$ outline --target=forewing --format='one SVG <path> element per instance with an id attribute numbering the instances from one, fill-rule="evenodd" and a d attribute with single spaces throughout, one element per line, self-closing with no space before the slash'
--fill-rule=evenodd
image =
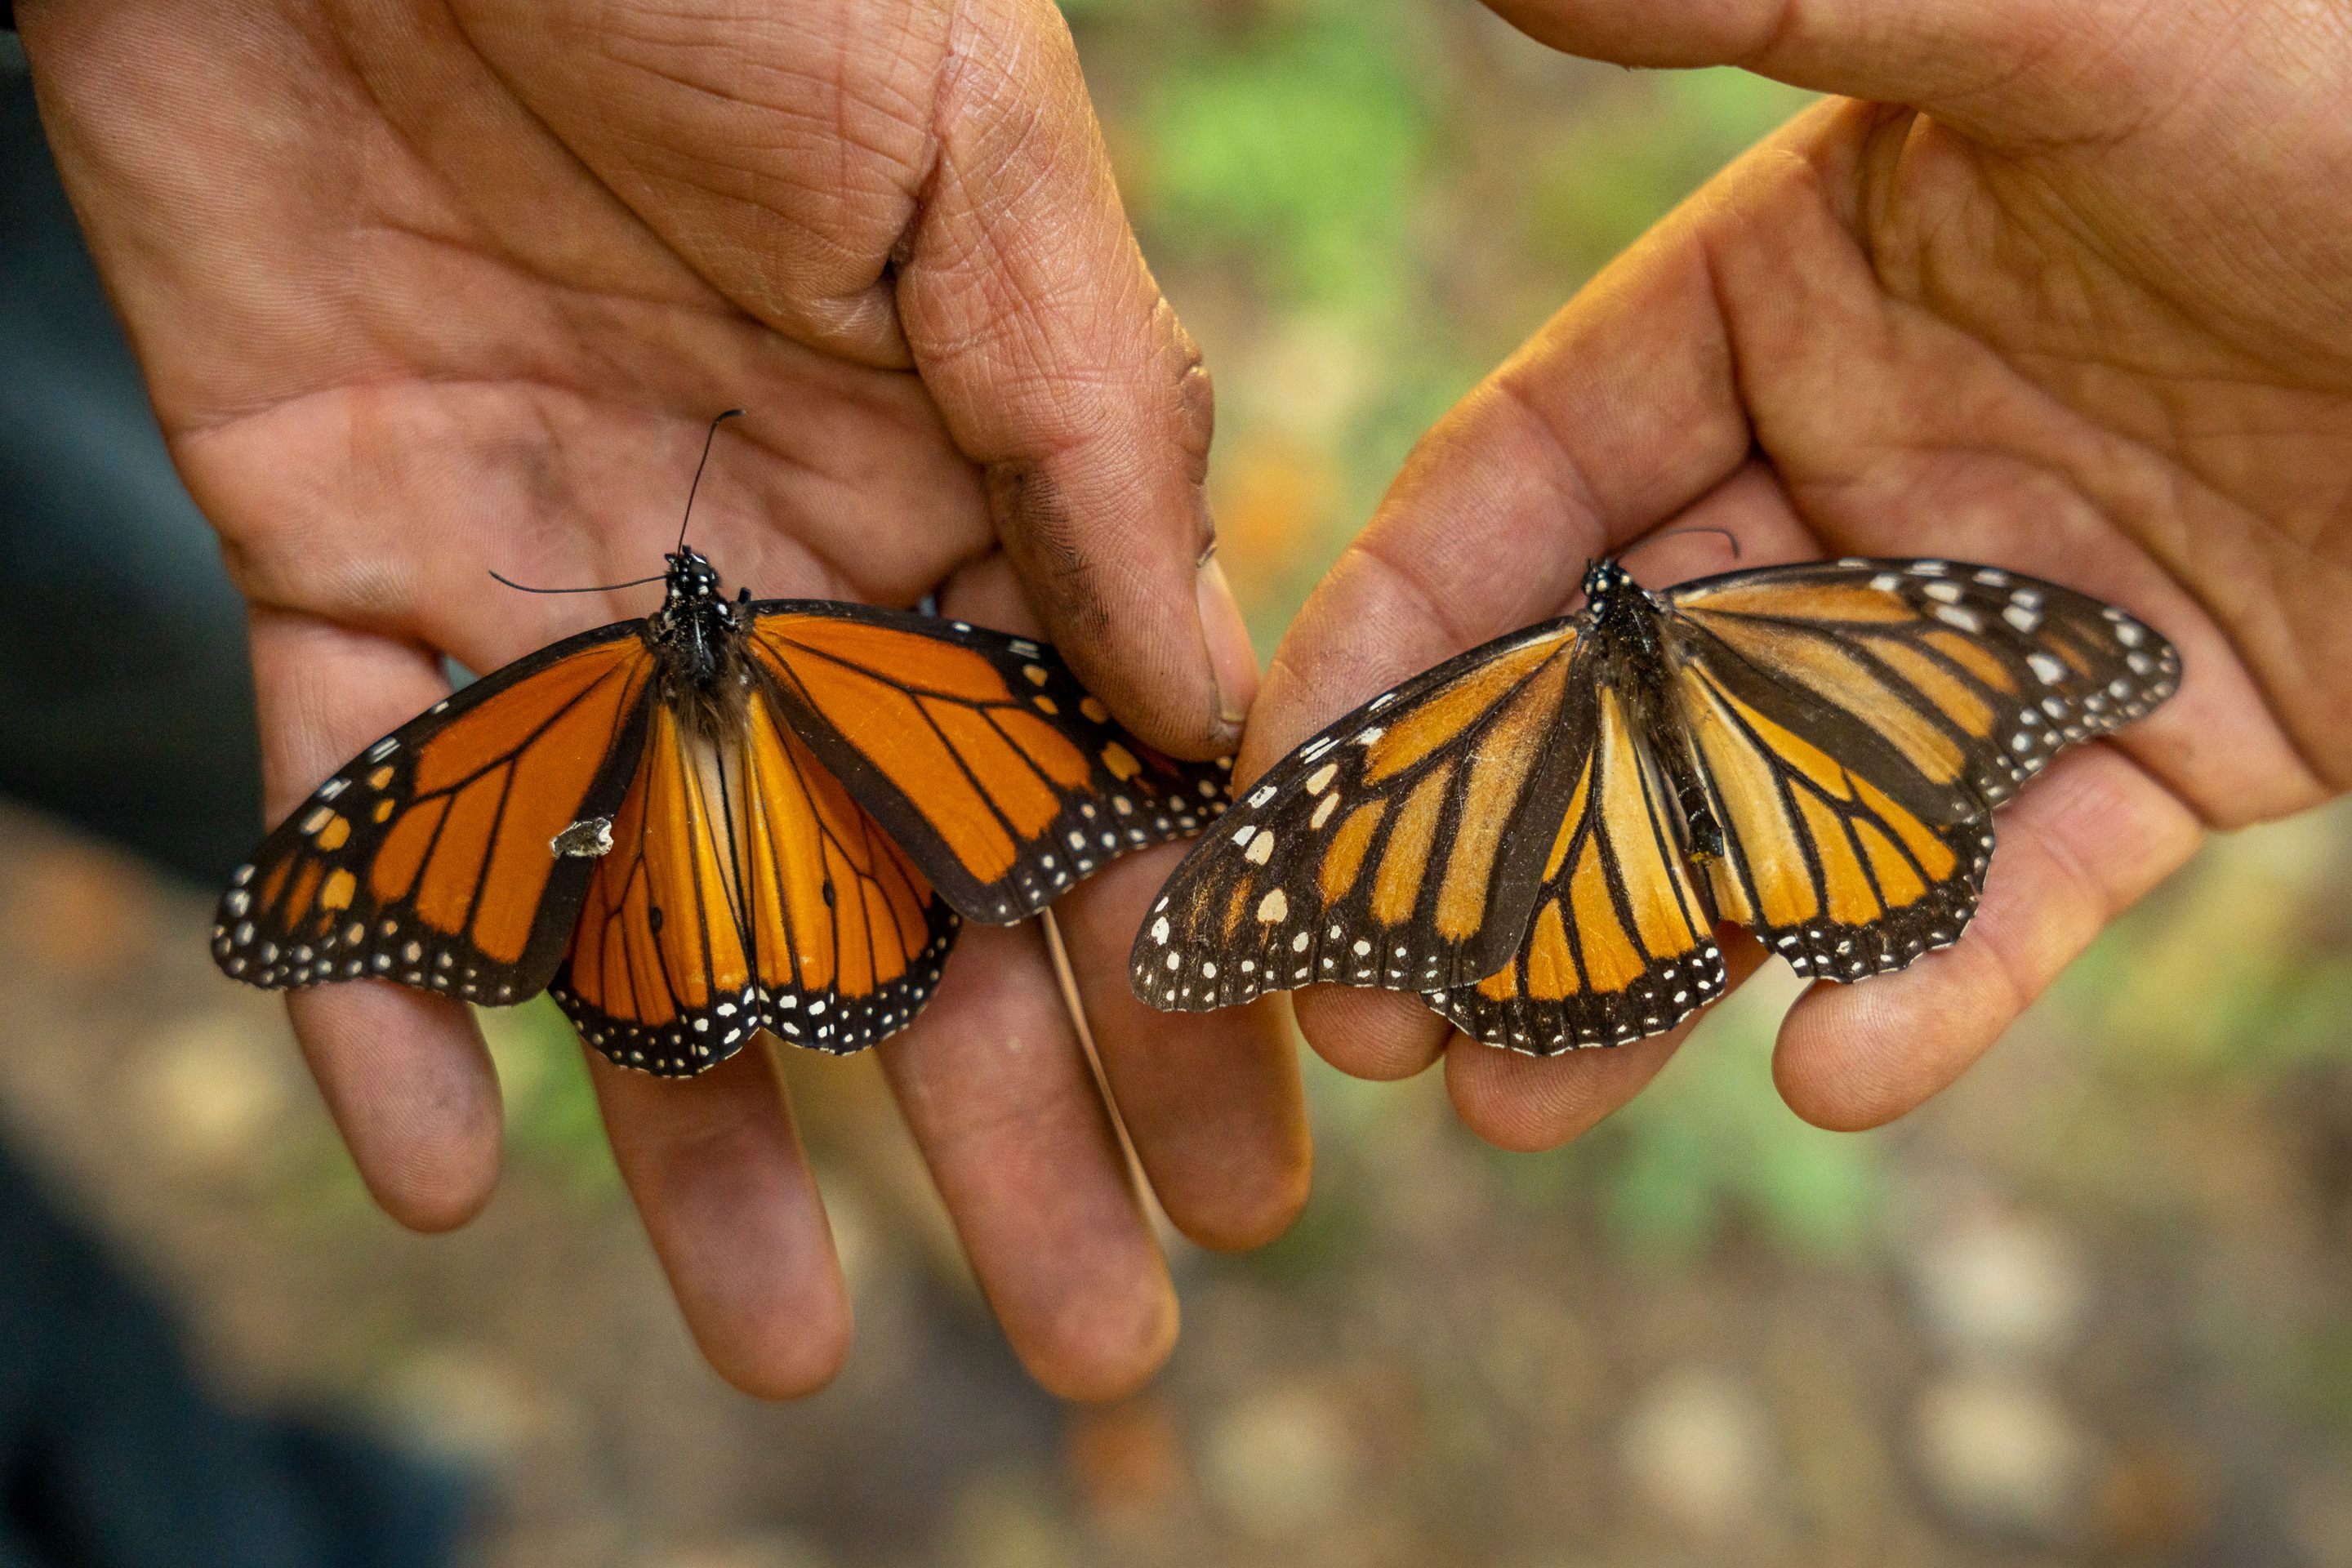
<path id="1" fill-rule="evenodd" d="M 1423 992 L 1480 979 L 1504 963 L 1524 936 L 1549 847 L 1573 782 L 1572 759 L 1590 748 L 1592 710 L 1575 620 L 1561 620 L 1476 648 L 1357 709 L 1279 762 L 1193 849 L 1167 883 L 1132 951 L 1130 979 L 1136 995 L 1160 1009 L 1202 1010 L 1244 1002 L 1265 991 L 1324 982 Z"/>
<path id="2" fill-rule="evenodd" d="M 614 849 L 599 862 L 553 994 L 590 1044 L 616 1064 L 670 1077 L 698 1073 L 730 1058 L 762 1026 L 798 1043 L 841 1053 L 856 1049 L 904 1026 L 928 997 L 953 937 L 955 918 L 887 838 L 780 722 L 764 689 L 746 702 L 740 733 L 705 737 L 665 706 L 656 710 L 642 765 L 614 823 Z"/>
<path id="3" fill-rule="evenodd" d="M 863 808 L 886 827 L 947 900 L 969 919 L 1011 924 L 1042 909 L 1073 883 L 1122 853 L 1199 831 L 1225 808 L 1228 763 L 1181 763 L 1154 752 L 1117 724 L 1047 646 L 993 631 L 898 611 L 818 601 L 777 601 L 751 605 L 751 649 L 774 683 L 787 721 Z"/>
<path id="4" fill-rule="evenodd" d="M 1675 801 L 1616 690 L 1596 693 L 1597 715 L 1589 744 L 1574 761 L 1574 789 L 1542 864 L 1542 879 L 1525 938 L 1508 962 L 1475 984 L 1451 986 L 1428 997 L 1431 1006 L 1476 1040 L 1536 1055 L 1622 1043 L 1671 1027 L 1722 993 L 1727 975 L 1707 909 L 1687 869 L 1683 829 Z"/>
<path id="5" fill-rule="evenodd" d="M 542 990 L 559 963 L 593 865 L 557 851 L 554 841 L 577 823 L 611 814 L 626 784 L 644 733 L 652 666 L 632 621 L 581 635 L 484 677 L 375 743 L 338 771 L 269 836 L 219 902 L 213 943 L 216 962 L 233 977 L 274 989 L 369 975 L 488 1003 L 516 1002 Z"/>
<path id="6" fill-rule="evenodd" d="M 2178 684 L 2179 658 L 2168 641 L 2122 611 L 2053 584 L 1997 569 L 1941 561 L 1852 560 L 1735 573 L 1668 590 L 1682 651 L 1708 664 L 1719 683 L 1841 761 L 1866 768 L 1876 786 L 1930 825 L 1968 821 L 2005 798 L 2065 745 L 2120 727 L 2165 700 Z"/>

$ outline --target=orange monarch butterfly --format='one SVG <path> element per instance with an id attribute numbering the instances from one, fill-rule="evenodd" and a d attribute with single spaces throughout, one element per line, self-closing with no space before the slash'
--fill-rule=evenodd
<path id="1" fill-rule="evenodd" d="M 1745 924 L 1801 974 L 1847 981 L 1894 971 L 1957 939 L 1974 911 L 1993 845 L 1991 810 L 2062 748 L 2138 718 L 2175 689 L 2179 660 L 2168 641 L 2120 610 L 2033 577 L 1956 562 L 1854 559 L 1724 574 L 1653 594 L 1612 560 L 1587 568 L 1584 610 L 1469 651 L 1366 703 L 1277 763 L 1173 873 L 1133 947 L 1130 980 L 1138 997 L 1165 1010 L 1204 1010 L 1317 982 L 1412 991 L 1473 1038 L 1537 1055 L 1625 1042 L 1671 1028 L 1724 990 L 1717 922 Z"/>
<path id="2" fill-rule="evenodd" d="M 1223 809 L 1229 763 L 1176 763 L 1125 732 L 1046 646 L 959 622 L 835 601 L 726 599 L 710 563 L 682 542 L 667 559 L 665 602 L 653 616 L 579 634 L 507 666 L 447 698 L 347 763 L 271 834 L 220 900 L 212 951 L 228 975 L 269 989 L 371 976 L 494 1005 L 551 991 L 587 1041 L 616 1064 L 666 1075 L 696 1074 L 730 1058 L 762 1026 L 804 1047 L 850 1053 L 904 1027 L 929 997 L 961 918 L 1016 923 L 1118 854 L 1196 831 Z"/>

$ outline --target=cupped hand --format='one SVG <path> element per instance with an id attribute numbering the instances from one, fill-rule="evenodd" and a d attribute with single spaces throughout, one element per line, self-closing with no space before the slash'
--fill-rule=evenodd
<path id="1" fill-rule="evenodd" d="M 1228 749 L 1255 682 L 1246 637 L 1213 563 L 1201 487 L 1211 419 L 1208 382 L 1135 247 L 1111 183 L 1067 35 L 1048 0 L 772 4 L 23 0 L 16 14 L 60 169 L 143 364 L 170 446 L 248 599 L 272 818 L 352 752 L 446 692 L 440 656 L 487 670 L 581 627 L 649 611 L 658 591 L 531 598 L 495 585 L 488 569 L 542 585 L 604 584 L 658 572 L 709 416 L 740 403 L 700 489 L 693 542 L 754 593 L 908 603 L 936 589 L 947 611 L 1006 625 L 1034 613 L 1091 686 L 1146 740 L 1187 756 Z M 1102 1395 L 1147 1375 L 1173 1340 L 1175 1301 L 1126 1157 L 1034 925 L 966 931 L 934 1002 L 882 1058 L 1006 1332 L 1035 1375 L 1059 1393 Z M 821 1205 L 769 1058 L 750 1051 L 698 1080 L 657 1083 L 591 1061 L 616 1156 L 696 1337 L 719 1372 L 750 1391 L 792 1394 L 824 1382 L 845 1353 L 849 1311 Z M 1144 1173 L 1177 1226 L 1209 1246 L 1248 1246 L 1279 1232 L 1303 1198 L 1307 1158 L 1295 1066 L 1274 1018 L 1161 1019 L 1126 997 L 1126 944 L 1173 850 L 1118 865 L 1062 905 L 1063 927 L 1107 1080 Z M 387 1211 L 420 1229 L 458 1225 L 487 1201 L 499 1163 L 499 1092 L 470 1016 L 448 1000 L 362 981 L 294 994 L 295 1028 L 362 1174 Z"/>
<path id="2" fill-rule="evenodd" d="M 1832 95 L 1709 183 L 1590 286 L 1423 439 L 1368 529 L 1316 593 L 1276 654 L 1236 776 L 1244 783 L 1325 722 L 1421 668 L 1569 605 L 1587 557 L 1615 552 L 1651 586 L 1738 566 L 1849 554 L 1943 556 L 2011 565 L 2120 603 L 2174 639 L 2186 668 L 2179 696 L 2115 741 L 2070 752 L 1996 817 L 1999 843 L 1980 910 L 1960 942 L 1895 976 L 1810 989 L 1783 1023 L 1774 1065 L 1780 1092 L 1800 1114 L 1832 1128 L 1873 1126 L 1913 1108 L 1961 1073 L 2111 918 L 2185 860 L 2205 831 L 2294 813 L 2352 786 L 2352 35 L 2326 7 L 2195 1 L 2160 6 L 2037 0 L 1493 0 L 1522 29 L 1558 47 L 1634 66 L 1736 64 Z M 1639 1091 L 1682 1037 L 1536 1061 L 1466 1040 L 1408 997 L 1321 988 L 1298 998 L 1303 1031 L 1335 1065 L 1371 1078 L 1414 1073 L 1442 1055 L 1459 1114 L 1496 1143 L 1541 1148 L 1575 1135 Z"/>

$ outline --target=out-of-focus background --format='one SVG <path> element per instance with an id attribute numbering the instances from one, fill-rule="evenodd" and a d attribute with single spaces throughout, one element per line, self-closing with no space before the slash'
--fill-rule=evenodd
<path id="1" fill-rule="evenodd" d="M 1307 1064 L 1320 1158 L 1314 1200 L 1292 1235 L 1253 1257 L 1211 1258 L 1171 1237 L 1186 1330 L 1165 1376 L 1113 1407 L 1062 1407 L 1024 1383 L 980 1304 L 869 1058 L 786 1060 L 853 1285 L 859 1339 L 839 1384 L 799 1405 L 766 1407 L 726 1390 L 694 1355 L 617 1185 L 568 1031 L 545 1004 L 488 1016 L 510 1111 L 510 1174 L 485 1216 L 451 1237 L 407 1236 L 369 1205 L 302 1071 L 275 1003 L 220 980 L 205 952 L 209 895 L 49 816 L 6 808 L 0 829 L 0 1135 L 183 1321 L 197 1372 L 235 1407 L 330 1409 L 479 1483 L 473 1562 L 671 1568 L 1066 1568 L 1076 1565 L 2063 1564 L 2352 1564 L 2352 816 L 2340 810 L 2222 841 L 2122 923 L 1964 1083 L 1898 1127 L 1854 1137 L 1810 1131 L 1773 1097 L 1768 1047 L 1792 984 L 1776 968 L 1718 1010 L 1647 1095 L 1575 1147 L 1542 1157 L 1496 1154 L 1453 1125 L 1437 1081 L 1362 1086 Z M 1265 647 L 1370 508 L 1414 435 L 1606 259 L 1803 98 L 1738 73 L 1635 74 L 1557 58 L 1461 0 L 1066 0 L 1148 253 L 1220 379 L 1216 496 L 1226 563 Z M 29 792 L 100 818 L 133 816 L 63 775 Z M 8 616 L 18 629 L 90 585 L 63 559 L 47 597 Z M 21 354 L 0 377 L 6 405 L 39 395 Z M 180 847 L 129 819 L 117 832 L 159 856 Z M 59 657 L 28 637 L 12 658 Z"/>

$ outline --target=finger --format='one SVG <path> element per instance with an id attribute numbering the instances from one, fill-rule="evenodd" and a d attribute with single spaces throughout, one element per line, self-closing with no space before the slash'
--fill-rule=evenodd
<path id="1" fill-rule="evenodd" d="M 1127 857 L 1078 885 L 1056 902 L 1054 912 L 1104 1076 L 1147 1178 L 1172 1223 L 1203 1246 L 1232 1250 L 1259 1245 L 1286 1230 L 1304 1203 L 1311 1162 L 1295 1053 L 1277 1005 L 1196 1016 L 1160 1014 L 1135 1001 L 1128 982 L 1128 955 L 1145 911 L 1182 850 L 1173 845 Z M 1003 554 L 967 562 L 940 591 L 942 611 L 1014 631 L 1034 630 L 1027 595 Z"/>
<path id="2" fill-rule="evenodd" d="M 940 139 L 930 196 L 914 228 L 897 297 L 915 360 L 961 447 L 984 467 L 992 518 L 1047 626 L 1087 683 L 1147 742 L 1189 757 L 1231 750 L 1256 690 L 1256 664 L 1239 610 L 1214 557 L 1203 483 L 1213 416 L 1212 387 L 1196 349 L 1148 270 L 1125 216 L 1066 25 L 1051 0 L 986 0 L 957 9 L 952 68 L 942 78 L 936 125 Z"/>
<path id="3" fill-rule="evenodd" d="M 2110 920 L 2186 861 L 2202 837 L 2197 816 L 2119 751 L 2104 744 L 2063 756 L 1995 818 L 1997 841 L 1980 907 L 1958 942 L 1900 972 L 1850 985 L 1817 984 L 1793 1006 L 1780 1030 L 1774 1071 L 1782 1096 L 1798 1114 L 1822 1127 L 1851 1131 L 1878 1125 L 1911 1110 L 1953 1081 L 1985 1051 Z"/>
<path id="4" fill-rule="evenodd" d="M 1487 1045 L 1453 1032 L 1446 1047 L 1446 1085 L 1460 1118 L 1479 1136 L 1504 1149 L 1528 1152 L 1551 1148 L 1583 1134 L 1644 1088 L 1708 1013 L 1704 1010 L 1671 1031 L 1619 1047 L 1572 1050 L 1539 1058 Z M 1721 943 L 1729 977 L 1727 993 L 1746 980 L 1762 963 L 1762 951 L 1744 933 L 1726 931 Z"/>
<path id="5" fill-rule="evenodd" d="M 384 1211 L 412 1228 L 440 1231 L 464 1223 L 487 1201 L 499 1177 L 502 1109 L 495 1070 L 468 1010 L 453 1000 L 364 980 L 289 993 L 289 1013 L 300 1047 L 365 1184 Z M 436 659 L 421 650 L 301 616 L 256 610 L 251 631 L 267 815 L 274 823 L 360 748 L 448 693 Z"/>
<path id="6" fill-rule="evenodd" d="M 880 1045 L 881 1061 L 988 1300 L 1024 1364 L 1044 1386 L 1066 1398 L 1107 1398 L 1132 1388 L 1156 1370 L 1172 1347 L 1178 1321 L 1174 1292 L 1115 1131 L 1075 1033 L 1036 925 L 966 928 L 932 1002 L 907 1030 Z"/>
<path id="7" fill-rule="evenodd" d="M 1311 1161 L 1295 1050 L 1278 1003 L 1202 1015 L 1160 1014 L 1135 1000 L 1128 980 L 1128 957 L 1142 918 L 1183 849 L 1171 845 L 1127 857 L 1082 882 L 1055 903 L 1054 912 L 1104 1076 L 1147 1179 L 1170 1219 L 1190 1238 L 1206 1247 L 1234 1250 L 1263 1244 L 1286 1229 L 1305 1202 Z M 967 563 L 940 591 L 942 612 L 1011 630 L 1034 631 L 1026 595 L 1002 553 Z"/>
<path id="8" fill-rule="evenodd" d="M 1415 1076 L 1439 1058 L 1451 1031 L 1450 1026 L 1414 996 L 1376 990 L 1327 985 L 1308 987 L 1294 994 L 1294 1009 L 1302 1036 L 1329 1065 L 1352 1076 L 1373 1080 L 1393 1080 Z"/>
<path id="9" fill-rule="evenodd" d="M 2085 137 L 2146 114 L 2147 83 L 2186 58 L 2199 58 L 2226 44 L 2189 35 L 2213 28 L 2193 7 L 2052 5 L 2029 0 L 1672 0 L 1664 5 L 1628 6 L 1614 0 L 1487 0 L 1492 8 L 1531 36 L 1563 51 L 1633 67 L 1737 65 L 1810 89 L 1931 109 L 1945 118 L 1982 130 L 2028 129 L 2045 138 Z"/>
<path id="10" fill-rule="evenodd" d="M 1274 999 L 1209 1014 L 1158 1013 L 1136 1000 L 1128 983 L 1128 956 L 1138 928 L 1184 847 L 1168 846 L 1122 859 L 1066 895 L 1053 910 L 1106 1079 L 1141 1166 L 1164 1211 L 1183 1234 L 1202 1246 L 1231 1251 L 1262 1245 L 1286 1231 L 1306 1202 L 1312 1163 L 1300 1079 L 1286 1016 Z"/>
<path id="11" fill-rule="evenodd" d="M 709 1363 L 730 1384 L 756 1396 L 782 1399 L 813 1393 L 837 1373 L 848 1351 L 851 1320 L 846 1290 L 812 1171 L 797 1136 L 768 1048 L 758 1045 L 691 1079 L 662 1079 L 614 1066 L 583 1047 L 618 1166 L 691 1332 Z"/>

